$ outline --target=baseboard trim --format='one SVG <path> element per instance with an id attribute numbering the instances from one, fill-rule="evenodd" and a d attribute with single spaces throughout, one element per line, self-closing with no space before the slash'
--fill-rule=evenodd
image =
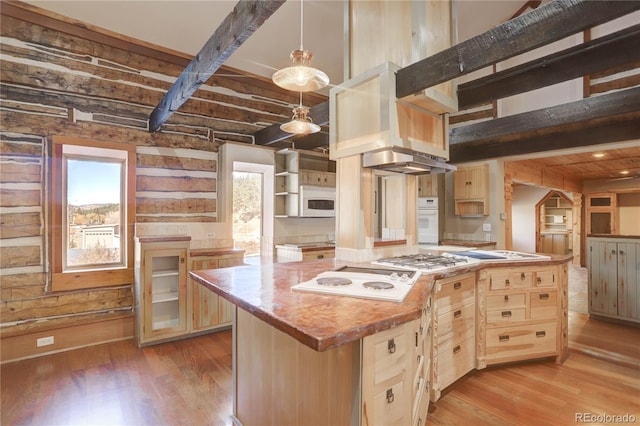
<path id="1" fill-rule="evenodd" d="M 0 364 L 13 362 L 95 345 L 122 340 L 133 339 L 134 335 L 134 314 L 126 314 L 108 317 L 100 320 L 87 321 L 79 318 L 77 322 L 68 323 L 60 327 L 54 327 L 44 326 L 40 329 L 34 328 L 24 333 L 10 333 L 0 336 Z M 55 343 L 45 346 L 37 347 L 36 340 L 44 337 L 53 337 Z"/>

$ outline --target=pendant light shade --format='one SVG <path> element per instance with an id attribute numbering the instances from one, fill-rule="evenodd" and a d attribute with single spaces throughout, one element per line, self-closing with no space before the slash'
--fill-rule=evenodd
<path id="1" fill-rule="evenodd" d="M 284 132 L 301 135 L 315 133 L 320 131 L 320 126 L 313 123 L 310 117 L 308 117 L 309 109 L 301 104 L 299 106 L 293 109 L 293 115 L 292 120 L 281 125 L 280 128 Z"/>
<path id="2" fill-rule="evenodd" d="M 301 0 L 300 33 L 300 48 L 291 52 L 290 57 L 292 64 L 291 66 L 277 71 L 273 74 L 272 79 L 274 83 L 280 87 L 291 91 L 302 92 L 315 91 L 325 87 L 329 84 L 329 78 L 326 73 L 310 66 L 310 63 L 313 56 L 311 51 L 303 49 L 303 1 Z"/>

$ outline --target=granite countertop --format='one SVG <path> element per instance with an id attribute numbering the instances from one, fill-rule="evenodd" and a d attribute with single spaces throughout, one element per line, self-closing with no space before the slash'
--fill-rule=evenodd
<path id="1" fill-rule="evenodd" d="M 294 250 L 303 252 L 323 250 L 330 250 L 335 249 L 335 244 L 327 242 L 317 242 L 313 243 L 303 243 L 295 244 L 297 243 L 287 244 L 280 244 L 274 247 L 281 249 Z"/>
<path id="2" fill-rule="evenodd" d="M 300 262 L 274 263 L 195 271 L 190 272 L 191 277 L 220 296 L 315 350 L 322 351 L 342 345 L 420 317 L 422 308 L 436 279 L 451 277 L 489 267 L 547 265 L 565 263 L 572 259 L 572 255 L 552 255 L 550 260 L 492 262 L 488 264 L 481 263 L 453 268 L 443 272 L 431 274 L 423 274 L 402 303 L 292 291 L 291 286 L 310 280 L 320 273 L 347 265 L 356 266 L 371 266 L 370 264 L 360 265 L 345 261 L 329 259 Z"/>
<path id="3" fill-rule="evenodd" d="M 454 246 L 473 247 L 478 248 L 495 246 L 497 243 L 494 241 L 486 241 L 464 240 L 459 240 L 449 239 L 440 241 L 440 245 L 450 245 Z"/>

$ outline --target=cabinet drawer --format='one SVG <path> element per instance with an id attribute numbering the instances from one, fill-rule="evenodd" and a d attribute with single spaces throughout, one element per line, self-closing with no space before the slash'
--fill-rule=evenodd
<path id="1" fill-rule="evenodd" d="M 518 293 L 516 294 L 492 295 L 488 295 L 486 299 L 486 306 L 487 310 L 506 309 L 513 308 L 526 307 L 526 297 L 525 293 Z"/>
<path id="2" fill-rule="evenodd" d="M 510 270 L 508 271 L 494 271 L 489 273 L 490 285 L 490 290 L 501 290 L 515 288 L 528 288 L 533 286 L 533 279 L 534 273 L 530 271 L 518 271 Z"/>
<path id="3" fill-rule="evenodd" d="M 449 346 L 453 346 L 454 342 L 459 342 L 469 337 L 474 335 L 475 325 L 475 305 L 472 303 L 438 316 L 437 331 L 437 339 L 439 347 Z"/>
<path id="4" fill-rule="evenodd" d="M 406 403 L 404 392 L 404 382 L 401 381 L 393 385 L 376 393 L 373 398 L 372 415 L 370 419 L 370 424 L 377 425 L 402 425 L 404 420 L 404 408 Z M 364 410 L 366 415 L 368 410 L 365 404 Z"/>
<path id="5" fill-rule="evenodd" d="M 487 361 L 495 361 L 499 362 L 514 361 L 518 358 L 523 359 L 530 359 L 534 355 L 548 356 L 553 355 L 557 352 L 556 339 L 556 322 L 549 322 L 549 323 L 521 326 L 513 326 L 487 329 L 486 336 L 486 357 Z"/>
<path id="6" fill-rule="evenodd" d="M 548 270 L 536 271 L 536 287 L 546 287 L 555 286 L 555 272 L 552 268 Z"/>
<path id="7" fill-rule="evenodd" d="M 548 318 L 552 319 L 556 318 L 558 309 L 557 298 L 557 291 L 544 291 L 540 292 L 532 292 L 530 296 L 530 319 L 544 319 Z"/>
<path id="8" fill-rule="evenodd" d="M 474 295 L 475 281 L 474 275 L 470 275 L 459 279 L 440 282 L 436 283 L 438 289 L 437 298 L 437 305 L 438 315 L 449 311 L 468 303 L 473 302 Z"/>
<path id="9" fill-rule="evenodd" d="M 526 316 L 526 310 L 523 306 L 523 308 L 513 308 L 498 310 L 487 311 L 487 323 L 512 322 L 521 321 L 525 320 Z"/>
<path id="10" fill-rule="evenodd" d="M 438 384 L 440 389 L 443 389 L 468 372 L 472 370 L 475 366 L 475 338 L 472 336 L 461 342 L 452 346 L 443 347 L 438 353 Z"/>
<path id="11" fill-rule="evenodd" d="M 404 327 L 396 327 L 396 328 L 384 331 L 375 335 L 374 354 L 374 385 L 377 385 L 396 376 L 402 375 L 404 371 L 409 342 Z"/>

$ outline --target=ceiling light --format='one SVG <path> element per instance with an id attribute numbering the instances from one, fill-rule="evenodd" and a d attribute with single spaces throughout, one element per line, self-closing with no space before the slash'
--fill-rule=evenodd
<path id="1" fill-rule="evenodd" d="M 291 52 L 290 57 L 292 61 L 292 66 L 276 71 L 272 77 L 273 82 L 280 87 L 291 91 L 304 92 L 318 90 L 328 85 L 329 81 L 329 77 L 322 71 L 310 66 L 310 63 L 313 56 L 310 50 L 304 50 L 303 45 L 303 1 L 301 0 L 300 33 L 300 48 Z"/>
<path id="2" fill-rule="evenodd" d="M 292 120 L 281 125 L 280 129 L 285 132 L 289 133 L 302 135 L 314 133 L 320 131 L 320 126 L 313 123 L 311 118 L 308 116 L 309 108 L 303 106 L 302 101 L 302 92 L 300 92 L 300 105 L 294 108 Z"/>

